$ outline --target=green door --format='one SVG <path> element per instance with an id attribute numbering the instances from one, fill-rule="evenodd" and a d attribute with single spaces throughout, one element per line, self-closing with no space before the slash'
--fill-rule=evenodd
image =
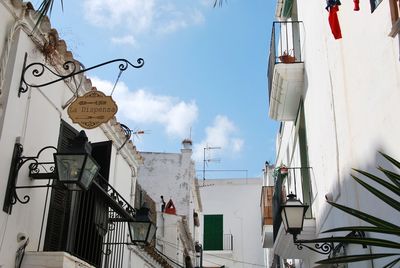
<path id="1" fill-rule="evenodd" d="M 223 250 L 223 215 L 204 215 L 204 250 Z"/>

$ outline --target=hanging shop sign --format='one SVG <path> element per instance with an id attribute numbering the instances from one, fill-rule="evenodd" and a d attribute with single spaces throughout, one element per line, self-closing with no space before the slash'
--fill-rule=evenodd
<path id="1" fill-rule="evenodd" d="M 78 98 L 68 107 L 68 116 L 72 119 L 73 123 L 77 123 L 82 127 L 86 129 L 92 129 L 97 127 L 103 123 L 107 122 L 114 117 L 118 110 L 118 108 L 115 102 L 111 96 L 106 96 L 102 91 L 93 90 Z"/>

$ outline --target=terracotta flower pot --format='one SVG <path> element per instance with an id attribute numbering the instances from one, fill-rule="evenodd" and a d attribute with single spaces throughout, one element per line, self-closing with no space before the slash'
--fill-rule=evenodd
<path id="1" fill-rule="evenodd" d="M 295 57 L 287 54 L 286 54 L 279 56 L 280 61 L 283 63 L 294 63 L 296 59 Z"/>

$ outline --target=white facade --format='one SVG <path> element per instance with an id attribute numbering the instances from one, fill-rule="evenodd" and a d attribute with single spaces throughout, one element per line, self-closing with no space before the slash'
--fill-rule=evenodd
<path id="1" fill-rule="evenodd" d="M 336 227 L 366 224 L 328 205 L 326 199 L 363 211 L 380 218 L 399 224 L 400 218 L 391 216 L 395 211 L 384 205 L 351 178 L 350 173 L 355 168 L 378 174 L 376 166 L 385 163 L 377 151 L 381 151 L 395 158 L 400 159 L 399 139 L 400 129 L 398 122 L 400 91 L 400 57 L 399 35 L 390 38 L 389 34 L 393 29 L 391 18 L 390 1 L 382 1 L 372 14 L 368 1 L 360 1 L 361 11 L 354 11 L 354 1 L 342 1 L 338 14 L 343 39 L 334 40 L 329 25 L 325 1 L 312 2 L 303 0 L 296 0 L 293 6 L 292 17 L 287 21 L 301 21 L 300 30 L 290 30 L 299 41 L 301 57 L 297 57 L 298 63 L 285 64 L 270 58 L 270 70 L 269 77 L 272 81 L 270 85 L 270 115 L 274 119 L 285 118 L 277 135 L 276 150 L 276 166 L 285 165 L 290 168 L 309 167 L 309 187 L 303 185 L 299 175 L 295 185 L 292 175 L 290 185 L 286 184 L 286 193 L 297 191 L 300 200 L 309 200 L 308 204 L 312 203 L 312 218 L 305 221 L 305 228 L 302 234 L 305 239 L 320 237 L 322 231 Z M 305 249 L 301 251 L 294 248 L 291 236 L 285 235 L 281 225 L 281 229 L 269 252 L 271 257 L 275 253 L 286 259 L 301 259 L 302 267 L 314 267 L 315 261 L 327 257 Z M 364 249 L 360 246 L 349 246 L 346 254 L 389 252 L 391 251 L 374 247 Z M 382 267 L 382 260 L 348 264 L 348 267 Z M 283 77 L 283 73 L 290 73 L 294 67 L 301 75 L 301 84 L 298 78 L 290 75 Z M 279 1 L 276 15 L 281 16 L 281 8 L 287 1 Z M 285 114 L 279 115 L 279 111 L 297 111 L 289 117 Z M 275 40 L 278 45 L 285 44 L 286 40 Z M 271 97 L 282 96 L 286 95 L 278 102 Z M 305 189 L 311 193 L 309 197 L 304 196 Z M 270 54 L 273 58 L 278 49 Z M 273 263 L 269 257 L 269 267 Z M 284 105 L 291 105 L 290 109 Z"/>
<path id="2" fill-rule="evenodd" d="M 62 73 L 62 64 L 67 61 L 74 61 L 72 54 L 67 48 L 65 42 L 59 39 L 56 29 L 51 30 L 47 17 L 34 33 L 32 30 L 35 24 L 34 12 L 30 4 L 8 0 L 0 2 L 0 86 L 0 201 L 4 202 L 15 141 L 23 145 L 23 156 L 35 156 L 42 147 L 49 146 L 57 147 L 59 138 L 61 121 L 64 121 L 78 131 L 83 128 L 72 122 L 67 113 L 66 105 L 74 93 L 74 85 L 70 82 L 60 82 L 39 88 L 33 86 L 25 93 L 18 96 L 25 52 L 27 55 L 27 64 L 34 62 L 42 63 L 54 71 Z M 44 252 L 47 222 L 49 215 L 51 188 L 33 188 L 29 189 L 18 189 L 17 194 L 22 201 L 27 201 L 25 194 L 31 198 L 26 205 L 18 202 L 13 206 L 11 213 L 0 211 L 0 267 L 7 268 L 14 267 L 18 248 L 29 239 L 21 267 L 93 267 L 81 259 L 64 252 Z M 115 118 L 99 127 L 85 131 L 90 142 L 111 142 L 110 162 L 108 175 L 108 182 L 125 201 L 121 202 L 133 206 L 138 167 L 143 160 L 130 141 L 121 149 L 119 149 L 127 138 Z M 121 252 L 125 257 L 123 263 L 119 262 L 118 267 L 161 267 L 157 262 L 143 261 L 139 251 L 123 246 Z M 17 186 L 46 185 L 47 180 L 38 181 L 28 178 L 28 162 L 19 171 Z M 105 238 L 111 231 L 109 224 L 98 218 L 94 220 L 96 225 L 95 232 L 101 233 L 106 229 Z M 92 89 L 92 83 L 84 76 L 79 74 L 82 84 L 78 91 L 80 95 Z M 33 83 L 42 83 L 56 79 L 51 74 L 45 73 Z M 51 152 L 45 151 L 39 161 L 53 161 Z M 96 204 L 93 214 L 104 208 L 104 205 Z M 124 241 L 128 234 L 127 229 L 121 233 Z M 107 218 L 108 206 L 102 215 Z M 101 246 L 106 241 L 99 240 Z M 147 265 L 138 266 L 139 262 Z M 85 227 L 81 224 L 78 230 Z M 17 236 L 22 239 L 17 242 Z M 102 254 L 98 249 L 96 254 Z M 103 254 L 103 260 L 107 257 Z"/>
<path id="3" fill-rule="evenodd" d="M 194 213 L 200 214 L 201 210 L 201 203 L 197 183 L 195 179 L 195 168 L 193 160 L 191 159 L 192 151 L 190 144 L 183 144 L 184 148 L 181 149 L 181 153 L 172 153 L 140 152 L 144 162 L 139 168 L 138 173 L 138 180 L 140 184 L 150 197 L 156 201 L 158 213 L 157 214 L 157 227 L 156 244 L 160 251 L 180 265 L 185 266 L 185 257 L 189 256 L 193 265 L 195 260 L 194 246 L 195 242 L 199 240 L 199 231 L 195 224 Z M 176 209 L 176 215 L 167 214 L 161 211 L 162 202 L 160 197 L 163 196 L 166 203 L 171 199 Z"/>
<path id="4" fill-rule="evenodd" d="M 261 229 L 260 224 L 261 220 L 259 207 L 260 205 L 260 195 L 262 179 L 218 179 L 208 180 L 205 186 L 200 187 L 200 191 L 203 207 L 203 216 L 212 215 L 222 215 L 223 219 L 223 236 L 224 234 L 223 250 L 206 250 L 203 240 L 203 267 L 221 267 L 224 265 L 229 268 L 240 267 L 259 267 L 264 265 L 263 256 L 263 250 L 260 237 Z M 201 223 L 202 238 L 204 236 L 204 219 Z M 231 245 L 230 239 L 233 243 Z"/>

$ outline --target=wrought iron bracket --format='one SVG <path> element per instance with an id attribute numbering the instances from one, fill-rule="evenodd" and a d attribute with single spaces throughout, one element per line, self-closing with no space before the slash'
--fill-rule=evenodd
<path id="1" fill-rule="evenodd" d="M 294 241 L 295 245 L 296 245 L 298 250 L 302 250 L 303 248 L 304 247 L 309 249 L 320 254 L 329 255 L 333 251 L 335 247 L 333 243 L 329 243 L 327 242 L 320 244 L 322 243 L 316 243 L 311 240 L 297 240 L 297 238 L 295 238 Z M 310 246 L 306 245 L 306 243 L 314 243 L 314 248 Z"/>
<path id="2" fill-rule="evenodd" d="M 348 243 L 341 242 L 335 245 L 333 242 L 323 242 L 323 243 L 317 240 L 299 240 L 297 239 L 297 235 L 293 235 L 293 239 L 294 243 L 297 247 L 298 250 L 302 250 L 303 248 L 304 247 L 320 254 L 334 256 Z M 364 238 L 366 234 L 362 231 L 353 231 L 346 235 L 346 237 L 359 237 Z M 307 244 L 314 244 L 314 247 L 306 245 Z M 367 246 L 363 245 L 362 245 L 364 249 Z"/>
<path id="3" fill-rule="evenodd" d="M 87 68 L 81 69 L 78 63 L 73 61 L 66 61 L 62 66 L 62 67 L 66 74 L 60 74 L 43 64 L 38 62 L 36 62 L 26 65 L 27 53 L 25 55 L 20 84 L 18 92 L 18 97 L 20 97 L 21 93 L 24 93 L 28 91 L 29 87 L 44 87 L 69 78 L 74 77 L 74 76 L 85 72 L 91 70 L 110 64 L 118 62 L 120 63 L 118 67 L 119 67 L 120 73 L 124 71 L 130 66 L 134 68 L 141 68 L 144 64 L 144 60 L 141 58 L 136 59 L 137 65 L 133 64 L 125 59 L 116 59 L 101 63 L 91 67 Z M 38 83 L 27 81 L 26 73 L 30 73 L 34 78 L 38 78 L 45 74 L 49 74 L 55 77 L 55 79 L 50 81 Z"/>
<path id="4" fill-rule="evenodd" d="M 3 211 L 11 215 L 12 206 L 19 202 L 22 204 L 27 204 L 30 200 L 30 196 L 25 194 L 23 198 L 19 197 L 17 193 L 17 189 L 38 188 L 49 187 L 54 187 L 49 184 L 43 185 L 17 186 L 18 174 L 22 166 L 28 162 L 31 162 L 28 167 L 29 169 L 29 176 L 33 179 L 51 179 L 55 177 L 54 168 L 54 163 L 50 162 L 39 162 L 40 156 L 42 152 L 48 149 L 54 149 L 57 153 L 57 149 L 53 146 L 47 146 L 43 148 L 38 152 L 36 156 L 32 156 L 28 157 L 22 156 L 23 150 L 23 146 L 17 141 L 14 146 L 8 181 L 7 188 L 4 200 Z M 46 165 L 50 167 L 43 173 L 41 168 Z"/>

